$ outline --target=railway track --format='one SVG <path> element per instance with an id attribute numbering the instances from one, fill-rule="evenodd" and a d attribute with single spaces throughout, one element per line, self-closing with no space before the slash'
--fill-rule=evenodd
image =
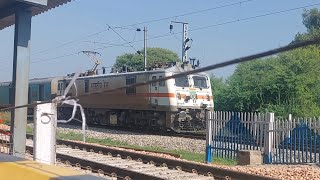
<path id="1" fill-rule="evenodd" d="M 206 136 L 204 132 L 200 133 L 184 132 L 176 133 L 178 132 L 169 131 L 165 132 L 157 131 L 151 131 L 139 129 L 129 129 L 122 127 L 108 127 L 100 125 L 92 125 L 88 126 L 89 130 L 91 128 L 104 129 L 115 130 L 128 132 L 144 134 L 145 135 L 159 135 L 163 136 L 180 137 L 194 139 L 198 139 L 205 140 L 206 138 Z M 70 126 L 82 127 L 81 126 L 81 125 L 75 123 L 71 125 Z M 61 127 L 63 127 L 62 125 Z"/>
<path id="2" fill-rule="evenodd" d="M 252 180 L 256 179 L 267 180 L 275 180 L 272 178 L 255 175 L 229 170 L 217 168 L 209 165 L 191 162 L 178 159 L 172 159 L 140 153 L 112 148 L 108 147 L 89 144 L 78 142 L 61 140 L 57 140 L 57 160 L 64 163 L 69 164 L 86 169 L 90 171 L 115 177 L 119 179 L 149 179 L 153 180 L 168 179 L 185 179 L 183 180 L 191 179 L 198 180 L 221 179 Z M 27 150 L 32 153 L 33 151 L 32 144 L 32 140 L 29 139 L 27 145 Z M 33 136 L 29 136 L 30 139 Z"/>

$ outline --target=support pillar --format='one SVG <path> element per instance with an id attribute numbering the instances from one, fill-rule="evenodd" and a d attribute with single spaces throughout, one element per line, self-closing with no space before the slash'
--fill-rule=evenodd
<path id="1" fill-rule="evenodd" d="M 24 105 L 28 103 L 28 84 L 29 78 L 30 56 L 30 50 L 31 28 L 31 21 L 32 15 L 30 10 L 21 7 L 16 11 L 15 16 L 15 29 L 14 46 L 13 69 L 13 73 L 11 95 L 11 105 L 17 106 Z M 11 114 L 11 132 L 13 135 L 10 140 L 13 144 L 13 151 L 11 150 L 15 156 L 24 157 L 25 152 L 26 136 L 27 114 L 27 108 L 20 108 L 18 109 L 14 109 Z"/>

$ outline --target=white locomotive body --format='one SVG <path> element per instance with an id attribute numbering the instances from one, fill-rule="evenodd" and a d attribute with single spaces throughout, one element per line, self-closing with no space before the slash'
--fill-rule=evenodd
<path id="1" fill-rule="evenodd" d="M 85 108 L 87 124 L 93 124 L 141 128 L 146 129 L 156 129 L 165 130 L 170 129 L 176 131 L 188 131 L 203 130 L 205 127 L 205 110 L 213 111 L 213 100 L 209 76 L 205 73 L 199 73 L 142 86 L 125 88 L 115 91 L 99 93 L 88 96 L 81 96 L 84 94 L 119 88 L 128 85 L 166 77 L 182 72 L 188 71 L 192 69 L 191 64 L 184 64 L 178 63 L 170 68 L 147 71 L 104 74 L 80 77 L 76 81 L 68 93 L 71 96 L 78 96 L 80 104 Z M 31 80 L 29 86 L 29 102 L 44 100 L 64 94 L 65 88 L 73 77 L 57 77 L 38 80 Z M 67 107 L 60 107 L 58 113 L 58 117 L 65 119 L 69 117 L 73 108 Z M 0 86 L 0 92 L 9 92 L 3 88 L 8 86 L 9 83 L 2 83 Z M 4 104 L 0 99 L 0 104 Z"/>

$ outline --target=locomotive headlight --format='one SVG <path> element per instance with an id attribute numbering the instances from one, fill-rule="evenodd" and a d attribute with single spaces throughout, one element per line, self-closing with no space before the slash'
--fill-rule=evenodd
<path id="1" fill-rule="evenodd" d="M 205 108 L 209 105 L 202 103 L 200 103 L 200 108 L 206 109 Z"/>
<path id="2" fill-rule="evenodd" d="M 210 97 L 208 93 L 206 96 L 207 101 L 210 101 Z"/>
<path id="3" fill-rule="evenodd" d="M 186 102 L 187 102 L 192 98 L 190 96 L 186 96 L 185 101 Z"/>
<path id="4" fill-rule="evenodd" d="M 179 93 L 177 93 L 176 96 L 180 101 L 181 98 L 181 94 Z"/>

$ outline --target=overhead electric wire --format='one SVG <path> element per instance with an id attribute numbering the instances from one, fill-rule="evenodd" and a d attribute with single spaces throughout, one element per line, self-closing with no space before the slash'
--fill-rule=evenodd
<path id="1" fill-rule="evenodd" d="M 254 0 L 245 0 L 220 6 L 204 9 L 190 12 L 178 15 L 172 16 L 156 19 L 140 22 L 128 25 L 126 25 L 115 27 L 113 28 L 119 28 L 124 29 L 135 30 L 137 29 L 126 28 L 128 27 L 137 25 L 144 24 L 161 21 L 173 18 L 181 17 L 194 14 L 205 12 L 218 9 L 229 7 L 245 3 L 252 1 L 256 1 Z M 72 44 L 81 40 L 95 35 L 100 34 L 108 30 L 108 28 L 97 32 L 84 36 L 78 39 L 72 40 L 68 42 L 64 43 L 61 44 L 52 48 L 50 48 L 33 53 L 33 55 L 35 55 L 43 53 L 51 50 L 52 49 L 56 49 L 67 45 Z"/>
<path id="2" fill-rule="evenodd" d="M 210 28 L 224 25 L 228 24 L 237 23 L 243 21 L 245 21 L 259 18 L 273 15 L 278 14 L 280 14 L 292 11 L 303 9 L 309 7 L 320 5 L 320 3 L 315 3 L 317 4 L 313 4 L 297 7 L 288 9 L 277 11 L 267 13 L 258 15 L 252 16 L 247 17 L 233 20 L 219 23 L 206 26 L 190 29 L 189 28 L 189 32 L 192 31 L 196 31 L 204 29 L 206 29 Z M 183 32 L 176 32 L 174 33 L 168 33 L 163 35 L 153 36 L 155 37 L 151 37 L 147 40 L 154 39 L 155 39 L 169 36 L 177 34 L 181 34 Z M 140 41 L 142 41 L 141 39 Z"/>
<path id="3" fill-rule="evenodd" d="M 113 28 L 117 29 L 121 29 L 128 30 L 135 31 L 139 28 L 126 28 L 126 25 L 125 27 L 117 26 L 113 26 Z"/>
<path id="4" fill-rule="evenodd" d="M 288 12 L 302 9 L 314 6 L 316 6 L 320 5 L 320 3 L 316 3 L 314 4 L 313 4 L 297 7 L 289 9 L 277 11 L 272 12 L 258 15 L 248 17 L 244 18 L 242 18 L 230 21 L 220 23 L 206 26 L 193 29 L 189 30 L 190 31 L 195 31 L 199 30 L 213 27 L 218 26 L 224 25 L 227 24 L 235 23 L 237 22 L 249 20 L 259 18 L 273 15 L 278 14 L 280 14 Z"/>
<path id="5" fill-rule="evenodd" d="M 196 31 L 204 29 L 225 25 L 227 24 L 238 23 L 238 22 L 250 20 L 260 18 L 277 14 L 280 14 L 292 11 L 303 9 L 309 7 L 320 5 L 320 3 L 315 3 L 317 4 L 313 4 L 302 6 L 297 7 L 283 10 L 271 12 L 263 14 L 252 16 L 247 17 L 233 20 L 219 23 L 214 24 L 206 26 L 196 28 L 192 29 L 189 29 L 189 31 Z M 168 33 L 151 37 L 149 36 L 148 40 L 156 39 L 170 36 L 178 34 L 180 34 L 183 32 L 176 32 L 172 33 Z M 135 41 L 129 42 L 132 43 L 142 42 L 144 40 L 139 40 Z M 121 46 L 127 44 L 125 43 L 126 44 L 120 44 L 116 46 Z M 107 46 L 108 48 L 114 46 Z"/>
<path id="6" fill-rule="evenodd" d="M 70 54 L 60 55 L 62 56 L 57 56 L 52 58 L 42 59 L 35 61 L 30 62 L 33 64 L 34 63 L 44 62 L 48 61 L 52 61 L 53 60 L 62 58 L 75 55 L 79 53 L 68 53 Z"/>
<path id="7" fill-rule="evenodd" d="M 108 46 L 103 46 L 105 45 L 114 46 L 117 47 L 115 46 L 126 47 L 132 47 L 130 46 L 129 46 L 121 44 L 117 44 L 105 42 L 101 42 L 97 41 L 93 43 L 96 43 L 98 45 L 102 46 L 106 48 L 108 48 Z M 92 43 L 94 42 L 90 41 L 84 41 L 87 42 Z"/>
<path id="8" fill-rule="evenodd" d="M 176 74 L 166 77 L 133 84 L 107 90 L 105 90 L 89 93 L 82 94 L 82 95 L 67 97 L 67 99 L 77 99 L 80 97 L 95 95 L 97 95 L 102 93 L 115 92 L 113 91 L 123 90 L 127 88 L 137 87 L 142 86 L 148 85 L 156 82 L 165 81 L 169 79 L 176 78 L 192 74 L 197 73 L 203 72 L 220 68 L 244 62 L 250 61 L 269 56 L 274 55 L 278 53 L 284 52 L 295 49 L 308 46 L 311 45 L 320 44 L 320 37 L 319 37 L 309 40 L 303 41 L 277 48 L 262 52 L 251 55 L 246 56 L 229 60 L 224 62 L 218 63 L 201 68 Z M 0 111 L 3 111 L 15 109 L 19 108 L 35 106 L 35 105 L 47 103 L 51 103 L 53 101 L 43 101 L 45 102 L 27 104 L 25 105 L 10 107 L 0 109 Z M 61 99 L 64 100 L 66 99 Z"/>
<path id="9" fill-rule="evenodd" d="M 320 5 L 320 3 L 315 3 L 317 4 L 312 4 L 288 9 L 277 11 L 267 13 L 253 16 L 242 18 L 224 22 L 219 23 L 201 27 L 200 27 L 188 30 L 191 31 L 196 31 L 209 28 L 216 27 L 228 24 L 236 23 L 249 20 L 260 18 L 277 14 L 287 13 L 288 12 L 306 8 L 309 7 Z M 54 60 L 61 58 L 66 57 L 77 54 L 77 51 L 76 53 L 66 54 L 59 56 L 51 58 L 43 59 L 35 61 L 32 61 L 32 63 L 36 63 L 49 61 Z M 126 41 L 126 43 L 120 44 L 114 44 L 94 49 L 97 50 L 104 49 L 112 47 L 121 46 L 125 46 L 128 44 L 140 42 L 145 41 L 143 40 L 137 40 L 130 42 Z M 168 33 L 151 37 L 149 36 L 147 40 L 151 40 L 166 37 L 171 36 L 177 34 L 181 34 L 181 32 L 176 32 L 174 33 Z M 100 42 L 98 43 L 101 44 L 105 44 L 101 42 Z M 106 44 L 110 44 L 111 43 L 104 43 Z"/>
<path id="10" fill-rule="evenodd" d="M 137 25 L 151 23 L 166 20 L 174 18 L 186 16 L 199 13 L 210 11 L 223 8 L 229 7 L 245 3 L 253 1 L 256 1 L 254 0 L 243 0 L 245 1 L 240 1 L 233 3 L 228 4 L 214 7 L 201 10 L 194 11 L 186 13 L 173 16 L 170 16 L 162 18 L 146 21 L 136 23 L 128 25 L 127 25 L 116 27 L 114 28 L 123 28 L 131 26 L 135 26 Z"/>
<path id="11" fill-rule="evenodd" d="M 139 51 L 129 43 L 131 42 L 129 42 L 124 38 L 116 31 L 110 26 L 108 24 L 109 29 L 110 29 L 119 36 L 122 40 L 126 42 L 126 44 L 127 44 L 137 52 Z"/>
<path id="12" fill-rule="evenodd" d="M 107 31 L 107 29 L 103 29 L 103 30 L 87 35 L 78 39 L 69 41 L 69 42 L 64 43 L 54 47 L 55 48 L 50 48 L 40 51 L 34 53 L 31 55 L 35 55 L 43 53 L 48 51 L 52 49 L 56 49 L 62 47 L 66 45 L 72 44 L 79 41 L 83 39 L 85 39 L 89 37 L 94 36 L 98 34 L 100 34 L 106 31 Z"/>
<path id="13" fill-rule="evenodd" d="M 288 12 L 306 8 L 309 7 L 320 5 L 320 3 L 315 3 L 317 4 L 312 4 L 298 7 L 282 10 L 268 13 L 252 16 L 238 19 L 224 22 L 219 23 L 201 27 L 200 27 L 188 30 L 191 31 L 195 31 L 210 28 L 239 22 L 244 21 L 255 19 L 259 18 L 273 15 L 278 14 L 280 14 Z M 77 54 L 77 53 L 66 54 L 51 58 L 43 59 L 35 61 L 30 62 L 32 63 L 36 63 L 49 61 L 61 58 L 66 57 Z M 103 49 L 118 46 L 124 46 L 128 44 L 133 43 L 141 42 L 144 40 L 138 40 L 134 41 L 121 44 L 115 44 L 99 48 L 94 49 L 96 50 Z M 168 33 L 161 35 L 150 37 L 147 39 L 149 40 L 161 38 L 171 36 L 176 34 L 180 34 L 182 32 L 177 32 L 175 33 Z M 105 44 L 103 43 L 98 43 L 101 44 Z"/>
<path id="14" fill-rule="evenodd" d="M 192 29 L 188 30 L 190 31 L 194 31 L 225 25 L 249 20 L 268 16 L 278 14 L 284 13 L 309 7 L 320 5 L 320 3 L 316 3 L 316 4 L 307 5 L 289 9 L 278 11 L 262 14 L 254 16 L 247 17 L 219 23 L 201 27 Z M 179 15 L 175 16 L 170 16 L 170 18 L 189 15 L 194 14 L 198 12 L 202 12 L 220 8 L 231 6 L 237 4 L 252 1 L 254 0 L 248 0 L 246 1 L 242 1 L 235 3 L 230 4 L 216 7 L 207 9 L 205 10 L 196 11 Z M 79 39 L 67 42 L 55 47 L 56 48 L 58 48 L 78 41 L 101 33 L 107 31 L 107 29 L 100 31 L 86 36 Z M 115 44 L 100 48 L 96 48 L 95 50 L 96 50 L 113 47 L 116 46 L 124 46 L 128 44 L 132 47 L 137 51 L 131 44 L 132 43 L 142 42 L 144 40 L 138 40 L 136 41 L 128 42 L 121 44 Z M 165 17 L 167 18 L 163 18 L 147 21 L 142 22 L 129 25 L 122 26 L 116 28 L 124 28 L 130 26 L 131 26 L 153 22 L 169 19 L 169 17 Z M 48 61 L 53 60 L 64 57 L 70 56 L 78 53 L 74 53 L 70 54 L 67 54 L 55 57 L 42 60 L 34 61 L 31 63 L 35 63 Z M 166 37 L 177 34 L 179 34 L 182 32 L 179 32 L 175 33 L 170 33 L 162 35 L 155 36 L 153 37 L 149 37 L 148 40 L 156 39 Z M 35 53 L 33 54 L 38 54 L 51 50 L 52 48 L 45 50 Z M 104 43 L 99 43 L 102 44 Z"/>

